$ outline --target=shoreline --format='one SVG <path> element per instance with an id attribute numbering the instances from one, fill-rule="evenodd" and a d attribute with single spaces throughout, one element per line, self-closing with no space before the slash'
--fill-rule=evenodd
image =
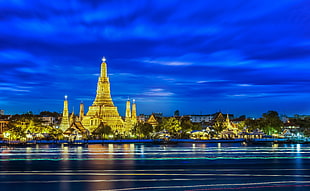
<path id="1" fill-rule="evenodd" d="M 252 139 L 246 139 L 240 138 L 242 139 L 210 139 L 206 140 L 188 139 L 171 139 L 167 140 L 161 139 L 135 139 L 113 140 L 77 140 L 73 141 L 63 140 L 35 140 L 23 142 L 24 141 L 10 141 L 4 140 L 0 141 L 0 145 L 25 145 L 48 144 L 63 144 L 73 145 L 96 144 L 116 144 L 141 143 L 146 144 L 144 143 L 157 144 L 167 144 L 190 143 L 235 143 L 258 144 L 264 144 L 268 143 L 283 144 L 306 144 L 310 143 L 309 141 L 305 140 L 294 140 L 274 138 Z"/>

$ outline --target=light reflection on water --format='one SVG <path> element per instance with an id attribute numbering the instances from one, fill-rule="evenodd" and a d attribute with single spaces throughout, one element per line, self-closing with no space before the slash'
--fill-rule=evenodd
<path id="1" fill-rule="evenodd" d="M 214 143 L 210 144 L 186 143 L 187 144 L 163 145 L 141 144 L 100 144 L 78 145 L 33 145 L 22 147 L 1 146 L 0 151 L 0 183 L 1 189 L 14 190 L 22 187 L 26 190 L 39 190 L 43 185 L 45 190 L 229 190 L 233 189 L 240 190 L 250 189 L 259 190 L 310 190 L 310 146 L 298 144 L 278 145 L 280 144 L 248 146 L 240 143 Z"/>

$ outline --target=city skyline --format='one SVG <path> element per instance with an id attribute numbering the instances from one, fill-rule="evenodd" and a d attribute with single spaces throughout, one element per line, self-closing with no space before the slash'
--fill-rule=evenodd
<path id="1" fill-rule="evenodd" d="M 106 2 L 82 1 L 54 2 L 37 1 L 30 3 L 23 1 L 0 2 L 0 13 L 2 20 L 0 24 L 0 64 L 1 68 L 0 83 L 0 107 L 7 114 L 24 113 L 30 110 L 37 114 L 41 111 L 62 111 L 64 95 L 68 95 L 70 113 L 75 107 L 75 113 L 82 100 L 86 107 L 90 106 L 95 98 L 101 58 L 106 56 L 111 87 L 112 98 L 120 114 L 124 116 L 127 97 L 137 100 L 137 114 L 144 113 L 161 112 L 165 115 L 173 115 L 174 110 L 179 110 L 181 115 L 188 114 L 208 114 L 218 112 L 258 117 L 269 110 L 274 110 L 287 115 L 310 113 L 309 65 L 310 55 L 310 19 L 308 15 L 309 3 L 305 1 L 287 1 L 271 2 L 266 0 L 260 1 L 195 1 L 189 4 L 185 1 L 134 1 L 128 2 L 120 1 Z"/>

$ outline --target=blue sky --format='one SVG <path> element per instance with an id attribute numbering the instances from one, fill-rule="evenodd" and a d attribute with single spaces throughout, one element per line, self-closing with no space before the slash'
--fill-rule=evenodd
<path id="1" fill-rule="evenodd" d="M 172 0 L 136 1 L 115 0 L 111 1 L 88 0 L 72 1 L 39 1 L 13 0 L 0 2 L 0 107 L 8 114 L 23 113 L 29 111 L 37 113 L 45 110 L 62 112 L 64 94 L 68 95 L 70 111 L 74 106 L 76 113 L 81 100 L 88 108 L 94 100 L 102 56 L 106 56 L 110 79 L 112 97 L 122 116 L 125 112 L 125 102 L 128 97 L 136 99 L 138 113 L 162 112 L 167 116 L 172 115 L 175 110 L 180 110 L 180 114 L 208 114 L 220 111 L 237 115 L 258 116 L 269 110 L 275 110 L 282 114 L 310 114 L 310 64 L 310 2 L 306 0 L 283 0 L 279 1 L 261 0 L 219 0 L 176 1 Z"/>

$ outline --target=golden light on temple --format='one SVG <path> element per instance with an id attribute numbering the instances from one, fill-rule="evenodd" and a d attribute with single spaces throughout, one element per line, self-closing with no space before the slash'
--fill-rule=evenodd
<path id="1" fill-rule="evenodd" d="M 69 128 L 70 124 L 69 119 L 68 102 L 67 98 L 69 97 L 66 95 L 64 96 L 65 100 L 64 98 L 64 103 L 63 103 L 64 105 L 62 114 L 63 116 L 62 115 L 62 120 L 60 125 L 60 129 L 63 131 L 64 131 Z"/>
<path id="2" fill-rule="evenodd" d="M 107 125 L 111 127 L 113 131 L 117 131 L 122 133 L 125 132 L 124 123 L 118 112 L 117 108 L 114 104 L 110 92 L 110 85 L 109 78 L 106 73 L 107 69 L 107 64 L 105 63 L 106 59 L 103 56 L 101 67 L 101 73 L 98 79 L 96 97 L 91 107 L 90 105 L 88 112 L 84 117 L 82 121 L 83 126 L 91 132 L 98 128 L 100 124 Z"/>
<path id="3" fill-rule="evenodd" d="M 130 100 L 127 101 L 126 106 L 127 107 L 125 121 L 120 116 L 116 106 L 114 106 L 110 91 L 110 85 L 109 78 L 107 74 L 107 69 L 106 58 L 102 57 L 102 62 L 100 68 L 100 74 L 98 78 L 96 95 L 92 105 L 89 107 L 88 112 L 84 116 L 84 106 L 81 102 L 80 107 L 80 116 L 77 118 L 72 118 L 68 119 L 69 112 L 68 111 L 68 103 L 67 96 L 65 96 L 64 104 L 63 117 L 60 127 L 64 132 L 64 135 L 70 136 L 73 132 L 78 133 L 85 134 L 87 131 L 90 135 L 97 129 L 106 126 L 110 126 L 112 131 L 117 132 L 117 134 L 125 135 L 129 135 L 130 130 L 137 121 L 136 112 L 136 105 L 135 100 L 133 100 L 131 112 L 131 105 Z"/>

